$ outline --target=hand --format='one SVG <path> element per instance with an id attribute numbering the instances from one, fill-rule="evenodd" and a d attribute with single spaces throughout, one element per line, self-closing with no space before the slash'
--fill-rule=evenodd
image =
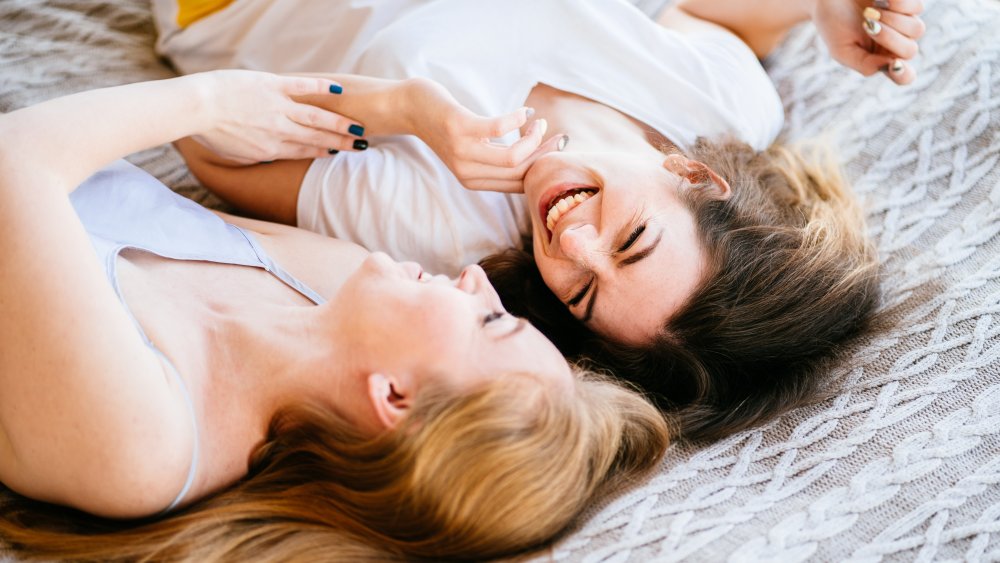
<path id="1" fill-rule="evenodd" d="M 523 192 L 522 179 L 533 161 L 545 153 L 559 149 L 565 136 L 556 135 L 543 142 L 547 126 L 544 120 L 534 120 L 527 128 L 521 138 L 510 146 L 493 143 L 489 139 L 500 137 L 525 125 L 533 113 L 524 107 L 500 117 L 484 117 L 476 115 L 457 102 L 447 90 L 435 81 L 420 78 L 407 81 L 406 100 L 410 107 L 411 121 L 408 129 L 426 143 L 436 153 L 467 189 L 518 193 Z"/>
<path id="2" fill-rule="evenodd" d="M 882 71 L 897 84 L 907 84 L 913 81 L 916 75 L 914 69 L 904 61 L 911 59 L 918 53 L 917 41 L 925 32 L 925 25 L 919 16 L 923 9 L 923 0 L 879 0 L 876 7 L 871 1 L 859 0 L 816 0 L 813 19 L 821 37 L 826 43 L 834 59 L 866 76 Z M 865 31 L 862 13 L 868 7 L 874 8 L 879 14 L 878 33 L 871 35 Z"/>
<path id="3" fill-rule="evenodd" d="M 303 159 L 329 156 L 330 149 L 350 148 L 359 137 L 349 134 L 348 129 L 355 122 L 336 113 L 293 100 L 293 96 L 316 94 L 334 96 L 330 87 L 339 92 L 339 84 L 330 80 L 313 77 L 289 77 L 260 72 L 236 70 L 226 70 L 192 75 L 191 79 L 203 81 L 202 93 L 212 126 L 193 138 L 225 159 L 241 165 L 283 159 Z"/>

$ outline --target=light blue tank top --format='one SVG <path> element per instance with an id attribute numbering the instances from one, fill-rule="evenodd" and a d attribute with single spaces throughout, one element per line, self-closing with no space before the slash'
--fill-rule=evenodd
<path id="1" fill-rule="evenodd" d="M 147 346 L 160 357 L 182 390 L 189 407 L 194 433 L 194 447 L 187 479 L 180 492 L 164 512 L 172 510 L 184 499 L 194 480 L 199 458 L 199 431 L 192 400 L 186 384 L 171 362 L 148 337 L 130 310 L 122 295 L 117 277 L 117 256 L 124 249 L 138 249 L 171 259 L 203 261 L 262 268 L 316 304 L 324 303 L 324 299 L 303 283 L 292 276 L 271 259 L 252 234 L 223 220 L 205 208 L 173 192 L 149 174 L 123 160 L 112 164 L 93 175 L 70 194 L 70 199 L 88 234 L 107 275 L 108 280 Z"/>

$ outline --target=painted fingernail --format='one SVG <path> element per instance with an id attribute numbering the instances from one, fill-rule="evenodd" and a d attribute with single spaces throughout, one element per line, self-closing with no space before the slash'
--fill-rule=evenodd
<path id="1" fill-rule="evenodd" d="M 559 140 L 557 143 L 557 150 L 559 151 L 563 151 L 568 143 L 569 139 L 569 135 L 563 135 Z"/>
<path id="2" fill-rule="evenodd" d="M 863 23 L 863 28 L 866 34 L 868 34 L 870 37 L 874 37 L 880 34 L 882 27 L 880 23 L 876 21 L 868 19 L 865 19 Z"/>
<path id="3" fill-rule="evenodd" d="M 348 131 L 351 134 L 360 137 L 364 135 L 364 128 L 359 125 L 353 124 L 349 126 Z"/>
<path id="4" fill-rule="evenodd" d="M 273 160 L 270 160 L 266 161 L 261 161 L 260 164 L 270 164 L 274 162 Z"/>
<path id="5" fill-rule="evenodd" d="M 874 0 L 874 4 L 877 8 L 884 9 L 889 9 L 889 1 L 887 0 Z"/>
<path id="6" fill-rule="evenodd" d="M 339 153 L 339 150 L 330 148 L 332 149 L 328 149 L 328 154 L 333 155 Z"/>
<path id="7" fill-rule="evenodd" d="M 366 150 L 368 147 L 368 141 L 360 139 L 354 141 L 353 146 L 354 150 Z"/>
<path id="8" fill-rule="evenodd" d="M 526 108 L 526 118 L 529 119 L 535 114 L 535 110 L 536 109 L 528 107 L 530 108 Z"/>
<path id="9" fill-rule="evenodd" d="M 903 72 L 905 66 L 902 60 L 896 58 L 890 67 L 891 72 L 894 74 L 899 74 Z"/>
<path id="10" fill-rule="evenodd" d="M 871 20 L 876 22 L 881 20 L 881 13 L 877 9 L 870 7 L 866 7 L 863 12 L 862 16 L 867 20 Z"/>
<path id="11" fill-rule="evenodd" d="M 329 87 L 329 92 L 332 94 L 342 94 L 343 90 L 342 86 L 341 86 L 337 84 L 331 84 Z"/>

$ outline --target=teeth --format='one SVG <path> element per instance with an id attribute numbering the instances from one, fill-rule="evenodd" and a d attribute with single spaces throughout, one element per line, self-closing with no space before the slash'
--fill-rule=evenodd
<path id="1" fill-rule="evenodd" d="M 582 191 L 571 195 L 564 196 L 551 205 L 546 218 L 546 225 L 550 232 L 560 218 L 569 211 L 593 196 L 597 192 L 589 191 Z"/>

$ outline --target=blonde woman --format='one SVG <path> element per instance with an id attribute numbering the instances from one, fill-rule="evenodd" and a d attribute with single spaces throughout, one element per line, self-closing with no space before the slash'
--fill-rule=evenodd
<path id="1" fill-rule="evenodd" d="M 3 508 L 0 536 L 24 556 L 81 560 L 208 560 L 443 557 L 485 558 L 539 548 L 566 528 L 589 501 L 655 467 L 668 441 L 664 421 L 640 396 L 601 379 L 574 373 L 553 345 L 529 324 L 506 313 L 481 269 L 469 266 L 454 281 L 346 243 L 280 225 L 216 214 L 174 194 L 143 172 L 115 158 L 189 135 L 234 160 L 310 156 L 338 139 L 336 116 L 295 100 L 302 95 L 331 92 L 332 81 L 244 71 L 225 71 L 75 94 L 0 116 L 0 252 L 5 266 L 0 278 L 0 482 L 25 497 Z"/>
<path id="2" fill-rule="evenodd" d="M 814 368 L 867 326 L 878 299 L 876 263 L 853 197 L 834 165 L 774 143 L 784 121 L 779 97 L 760 63 L 794 24 L 811 20 L 837 60 L 863 74 L 905 85 L 917 76 L 912 60 L 923 31 L 921 0 L 750 0 L 681 0 L 652 20 L 624 0 L 521 0 L 486 2 L 401 0 L 337 4 L 268 0 L 156 0 L 153 4 L 160 32 L 159 49 L 183 72 L 230 66 L 289 72 L 339 72 L 399 81 L 393 106 L 410 119 L 406 127 L 390 128 L 352 103 L 351 88 L 326 106 L 356 120 L 364 137 L 338 144 L 341 153 L 317 159 L 239 167 L 188 144 L 179 145 L 202 183 L 246 212 L 351 240 L 402 258 L 416 258 L 443 272 L 513 247 L 482 262 L 509 307 L 528 317 L 568 355 L 589 357 L 651 392 L 660 406 L 677 414 L 683 434 L 693 438 L 713 438 L 753 425 L 815 396 Z M 507 117 L 485 128 L 479 115 Z"/>

